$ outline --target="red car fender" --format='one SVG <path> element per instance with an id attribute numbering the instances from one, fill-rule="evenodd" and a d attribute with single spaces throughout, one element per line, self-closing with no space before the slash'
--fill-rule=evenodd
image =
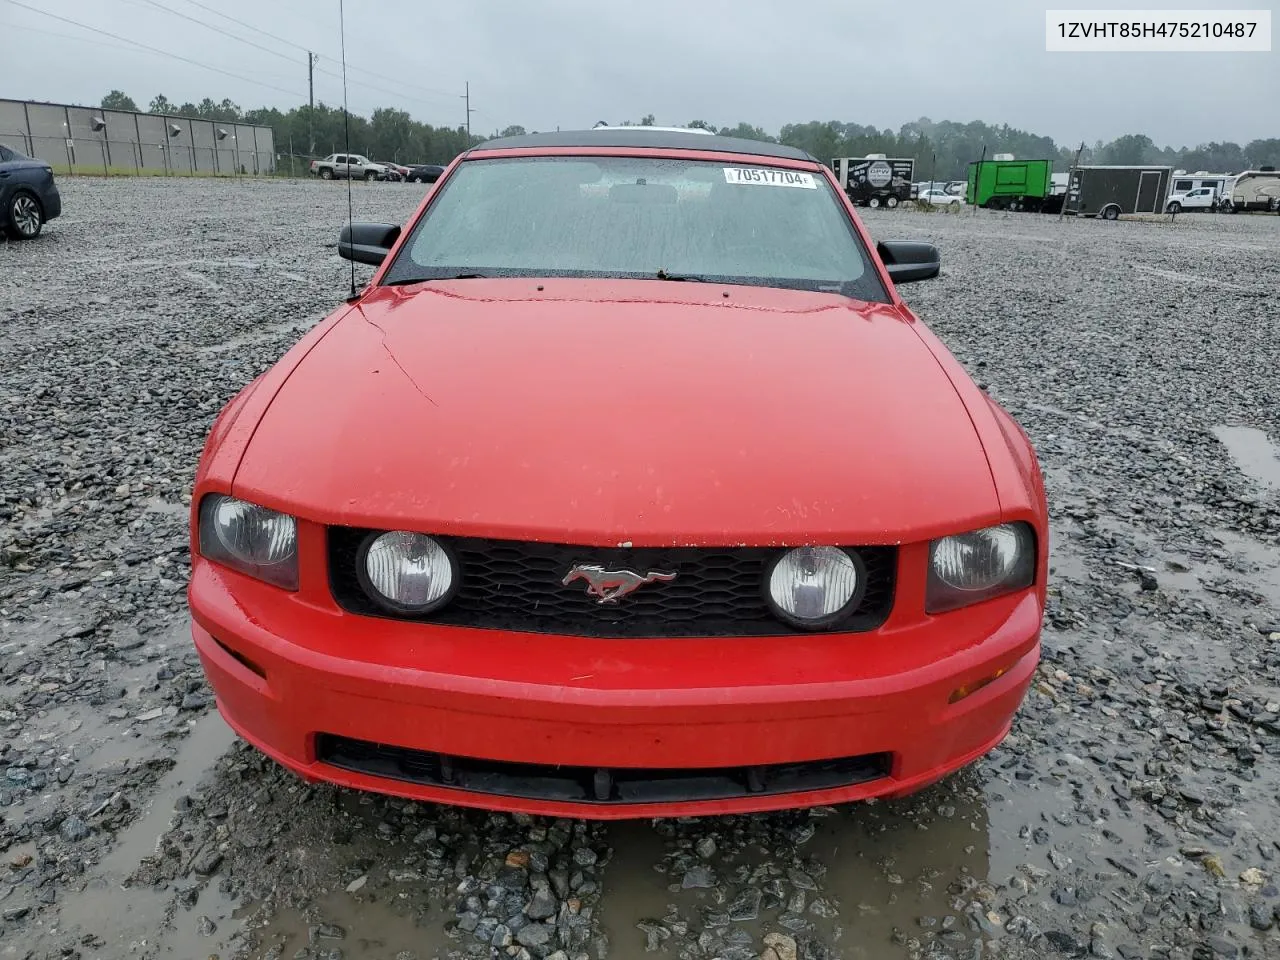
<path id="1" fill-rule="evenodd" d="M 1023 521 L 1031 524 L 1036 532 L 1039 549 L 1037 580 L 1042 605 L 1048 571 L 1048 551 L 1049 537 L 1047 503 L 1042 474 L 1033 444 L 1021 425 L 977 384 L 931 330 L 903 305 L 900 309 L 914 320 L 913 329 L 929 349 L 951 382 L 967 411 L 984 450 L 997 495 L 1003 522 Z"/>
<path id="2" fill-rule="evenodd" d="M 283 385 L 302 360 L 352 309 L 345 304 L 310 330 L 275 364 L 252 381 L 232 398 L 217 415 L 206 439 L 193 485 L 191 506 L 192 550 L 196 550 L 195 531 L 198 526 L 198 511 L 200 499 L 208 492 L 231 493 L 234 477 L 246 449 L 263 416 Z"/>

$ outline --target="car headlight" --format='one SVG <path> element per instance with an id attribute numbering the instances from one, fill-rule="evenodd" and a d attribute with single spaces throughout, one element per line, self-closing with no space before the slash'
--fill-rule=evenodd
<path id="1" fill-rule="evenodd" d="M 934 540 L 930 545 L 930 565 L 926 595 L 926 610 L 930 613 L 943 612 L 1028 587 L 1034 582 L 1036 566 L 1036 537 L 1031 527 L 1024 523 L 1009 523 Z"/>
<path id="2" fill-rule="evenodd" d="M 199 518 L 199 548 L 202 556 L 258 579 L 291 590 L 296 590 L 298 585 L 298 567 L 296 521 L 292 516 L 225 495 L 210 495 L 201 500 Z"/>
<path id="3" fill-rule="evenodd" d="M 360 552 L 357 563 L 358 577 L 369 596 L 383 607 L 396 613 L 417 615 L 424 614 L 441 606 L 452 598 L 458 580 L 452 558 L 439 541 L 424 534 L 402 531 L 395 531 L 381 534 L 366 541 Z"/>
<path id="4" fill-rule="evenodd" d="M 788 551 L 776 561 L 767 578 L 768 593 L 775 615 L 794 626 L 810 629 L 819 629 L 831 626 L 856 609 L 865 591 L 865 573 L 860 558 L 835 547 L 803 547 Z"/>

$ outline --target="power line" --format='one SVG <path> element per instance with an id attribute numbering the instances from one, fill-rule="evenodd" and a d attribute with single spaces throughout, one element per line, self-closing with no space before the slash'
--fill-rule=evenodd
<path id="1" fill-rule="evenodd" d="M 269 83 L 234 73 L 120 36 L 98 28 L 29 6 L 16 0 L 6 0 L 14 5 L 123 42 L 155 54 L 178 60 L 237 79 L 253 83 L 301 98 L 301 94 Z M 293 58 L 200 19 L 175 10 L 156 0 L 126 0 L 136 4 L 147 4 L 255 48 L 291 62 Z M 286 45 L 308 52 L 304 47 L 255 27 L 194 0 L 185 1 Z M 361 80 L 349 80 L 349 84 L 426 105 L 427 102 L 402 90 L 391 89 Z M 341 81 L 342 75 L 316 66 L 315 71 Z M 383 76 L 370 71 L 361 70 L 373 76 Z M 68 37 L 68 39 L 81 39 L 91 43 L 87 38 Z M 360 69 L 347 64 L 347 70 Z M 390 78 L 384 78 L 396 83 L 401 82 Z M 455 96 L 443 93 L 439 96 Z"/>
<path id="2" fill-rule="evenodd" d="M 278 36 L 244 21 L 226 14 L 198 0 L 184 0 L 186 2 L 216 15 L 237 25 L 304 52 L 310 52 L 308 48 L 292 41 Z M 442 98 L 452 99 L 454 95 L 438 89 L 422 87 L 414 84 L 406 84 L 402 79 L 381 74 L 362 68 L 347 63 L 347 71 L 362 73 L 404 87 L 409 87 Z M 404 96 L 400 91 L 390 91 L 358 81 L 350 81 L 354 84 L 365 86 L 385 92 L 389 92 Z M 340 80 L 340 75 L 325 71 L 320 71 Z M 335 60 L 339 59 L 328 55 L 326 59 Z"/>
<path id="3" fill-rule="evenodd" d="M 216 25 L 173 9 L 157 0 L 126 0 L 126 2 L 138 2 L 147 4 L 265 52 L 291 63 L 296 63 L 292 56 L 237 35 Z M 315 55 L 301 47 L 263 31 L 259 31 L 269 38 L 304 51 L 309 59 L 308 67 L 309 71 L 319 72 L 340 80 L 341 76 L 331 71 L 320 69 L 314 66 Z M 313 85 L 309 75 L 309 90 L 308 101 L 313 107 L 314 103 Z M 197 3 L 196 5 L 238 23 L 242 22 Z M 356 85 L 365 85 L 358 81 L 351 81 Z"/>
<path id="4" fill-rule="evenodd" d="M 393 90 L 360 80 L 348 80 L 349 84 L 405 99 L 418 103 L 426 103 L 428 102 L 398 90 Z M 331 71 L 316 67 L 316 72 L 341 80 L 341 76 Z M 348 64 L 348 69 L 353 69 Z"/>
<path id="5" fill-rule="evenodd" d="M 6 28 L 10 27 L 25 30 L 63 39 L 67 39 L 115 49 L 133 52 L 132 48 L 125 45 L 83 36 L 68 34 L 23 24 L 5 24 Z"/>
<path id="6" fill-rule="evenodd" d="M 141 0 L 151 6 L 207 28 L 260 50 L 294 63 L 294 58 L 279 51 L 244 38 L 222 28 L 168 7 L 157 0 Z"/>
<path id="7" fill-rule="evenodd" d="M 91 32 L 97 33 L 148 51 L 236 79 L 272 89 L 301 99 L 303 95 L 297 92 L 262 81 L 253 79 L 161 49 L 150 46 L 129 38 L 49 12 L 16 0 L 3 0 L 10 4 Z"/>
<path id="8" fill-rule="evenodd" d="M 130 0 L 130 2 L 142 2 L 206 28 L 292 63 L 294 58 L 289 55 L 247 39 L 216 25 L 173 9 L 157 0 Z M 313 55 L 309 51 L 299 45 L 263 30 L 259 30 L 242 21 L 222 13 L 194 0 L 186 1 L 237 24 L 246 29 L 253 30 L 273 40 L 306 52 L 309 57 Z M 349 84 L 421 103 L 427 102 L 399 90 L 393 90 L 360 80 L 350 80 Z M 338 80 L 343 80 L 342 76 L 330 70 L 314 67 L 315 71 Z M 348 70 L 358 69 L 348 65 Z"/>
<path id="9" fill-rule="evenodd" d="M 29 31 L 65 40 L 71 40 L 110 49 L 127 51 L 133 53 L 140 52 L 132 47 L 124 44 L 87 36 L 70 34 L 19 23 L 7 23 L 3 26 Z M 146 49 L 141 52 L 146 52 L 156 55 L 169 56 L 168 52 Z M 254 82 L 252 78 L 243 78 Z"/>
<path id="10" fill-rule="evenodd" d="M 286 39 L 282 38 L 230 16 L 197 0 L 187 0 L 185 1 L 240 26 L 268 37 L 272 39 L 305 52 L 309 52 L 307 48 Z"/>
<path id="11" fill-rule="evenodd" d="M 421 87 L 413 84 L 405 84 L 401 79 L 376 73 L 363 68 L 359 68 L 348 65 L 349 70 L 361 73 L 404 87 L 424 93 L 435 99 L 449 99 L 452 95 L 446 92 L 432 88 Z M 362 84 L 369 87 L 368 82 L 360 81 L 354 81 Z M 405 96 L 403 92 L 399 92 L 400 96 Z"/>
<path id="12" fill-rule="evenodd" d="M 295 62 L 293 57 L 235 34 L 216 25 L 173 9 L 157 0 L 126 0 L 126 2 L 143 3 L 174 15 L 265 52 L 291 63 Z M 398 91 L 392 91 L 353 79 L 352 85 L 363 86 L 385 93 L 402 96 Z M 263 31 L 258 31 L 269 38 L 305 51 L 309 57 L 313 56 L 310 51 Z M 341 75 L 329 70 L 312 66 L 315 71 L 335 79 L 342 80 Z M 252 29 L 242 22 L 213 10 L 210 11 Z M 203 4 L 195 4 L 206 9 Z M 406 97 L 412 100 L 416 98 Z"/>

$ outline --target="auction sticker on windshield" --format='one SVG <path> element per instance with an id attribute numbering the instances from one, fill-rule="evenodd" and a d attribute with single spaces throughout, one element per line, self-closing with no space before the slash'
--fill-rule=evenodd
<path id="1" fill-rule="evenodd" d="M 727 167 L 724 170 L 725 179 L 728 183 L 765 185 L 811 189 L 817 189 L 814 177 L 809 173 L 773 168 L 757 168 Z"/>

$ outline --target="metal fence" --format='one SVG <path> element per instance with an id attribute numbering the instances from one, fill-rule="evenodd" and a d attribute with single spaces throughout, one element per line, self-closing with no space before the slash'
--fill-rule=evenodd
<path id="1" fill-rule="evenodd" d="M 99 109 L 66 105 L 0 99 L 0 143 L 50 164 L 60 174 L 196 176 L 252 176 L 273 175 L 278 171 L 273 132 L 269 127 L 180 116 Z"/>

